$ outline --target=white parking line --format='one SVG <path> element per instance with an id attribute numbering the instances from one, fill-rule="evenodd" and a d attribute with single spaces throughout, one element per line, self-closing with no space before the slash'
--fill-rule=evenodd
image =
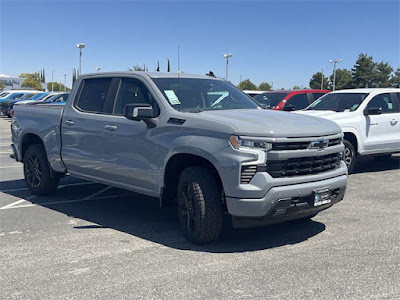
<path id="1" fill-rule="evenodd" d="M 93 194 L 88 196 L 81 200 L 89 200 L 106 191 L 107 190 L 108 190 L 112 187 L 110 186 L 107 187 Z"/>
<path id="2" fill-rule="evenodd" d="M 66 187 L 73 186 L 86 185 L 93 184 L 97 184 L 94 182 L 82 182 L 80 183 L 76 183 L 61 185 L 57 188 L 60 189 Z M 17 189 L 0 190 L 0 192 L 5 193 L 11 192 L 22 191 L 28 190 L 28 188 L 15 188 Z"/>
<path id="3" fill-rule="evenodd" d="M 8 152 L 0 152 L 0 155 L 5 154 L 11 154 L 14 152 L 10 151 L 6 151 Z"/>
<path id="4" fill-rule="evenodd" d="M 22 167 L 22 165 L 17 165 L 15 166 L 6 166 L 0 167 L 0 169 L 16 168 Z"/>
<path id="5" fill-rule="evenodd" d="M 38 204 L 32 204 L 34 203 L 24 205 L 14 206 L 9 207 L 5 206 L 6 207 L 1 207 L 0 210 L 12 209 L 19 208 L 24 208 L 38 206 L 50 205 L 59 204 L 64 204 L 78 202 L 90 201 L 99 200 L 110 199 L 114 198 L 130 196 L 129 194 L 127 195 L 115 195 L 111 196 L 99 197 L 87 199 L 86 198 L 82 199 L 71 200 L 63 201 L 46 202 Z"/>
<path id="6" fill-rule="evenodd" d="M 28 201 L 29 201 L 34 198 L 38 196 L 35 195 L 31 195 L 33 196 L 28 197 L 25 199 L 21 199 L 14 202 L 5 206 L 1 207 L 0 209 L 4 209 L 11 208 L 23 202 Z"/>

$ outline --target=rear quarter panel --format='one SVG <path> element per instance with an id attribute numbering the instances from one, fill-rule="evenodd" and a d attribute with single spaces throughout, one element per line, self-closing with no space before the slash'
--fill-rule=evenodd
<path id="1" fill-rule="evenodd" d="M 61 159 L 60 152 L 61 148 L 60 127 L 61 118 L 63 110 L 63 106 L 49 105 L 17 105 L 14 106 L 14 115 L 11 127 L 12 135 L 12 140 L 18 151 L 21 159 L 22 144 L 24 139 L 30 134 L 38 136 L 43 142 L 50 164 L 54 171 L 61 172 L 65 172 L 65 167 Z"/>

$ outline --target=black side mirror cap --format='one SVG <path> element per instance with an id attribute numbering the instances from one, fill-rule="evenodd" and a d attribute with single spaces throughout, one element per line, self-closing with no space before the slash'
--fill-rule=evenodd
<path id="1" fill-rule="evenodd" d="M 153 112 L 153 108 L 150 104 L 144 103 L 141 103 L 137 104 L 127 104 L 124 109 L 124 116 L 128 119 L 139 121 L 143 119 L 147 119 L 155 117 L 154 110 Z"/>
<path id="2" fill-rule="evenodd" d="M 292 105 L 286 105 L 288 106 L 284 106 L 283 111 L 295 111 L 296 109 L 296 107 Z"/>
<path id="3" fill-rule="evenodd" d="M 378 115 L 382 114 L 382 108 L 380 107 L 374 107 L 370 108 L 366 108 L 364 111 L 364 115 Z"/>

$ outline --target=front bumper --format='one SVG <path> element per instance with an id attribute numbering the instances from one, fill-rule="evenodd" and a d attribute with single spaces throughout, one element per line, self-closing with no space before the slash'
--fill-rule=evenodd
<path id="1" fill-rule="evenodd" d="M 277 223 L 309 216 L 325 209 L 342 200 L 346 189 L 347 181 L 347 175 L 340 176 L 320 181 L 284 186 L 272 187 L 264 197 L 257 199 L 249 199 L 226 197 L 226 202 L 229 214 L 233 216 L 236 220 L 245 220 L 249 223 L 255 223 L 251 226 Z M 328 189 L 332 191 L 331 203 L 315 207 L 313 205 L 313 197 L 315 190 Z"/>

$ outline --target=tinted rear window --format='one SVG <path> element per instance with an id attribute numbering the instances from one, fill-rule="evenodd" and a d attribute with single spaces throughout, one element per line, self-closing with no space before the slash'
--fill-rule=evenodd
<path id="1" fill-rule="evenodd" d="M 288 95 L 288 93 L 264 93 L 266 94 L 261 94 L 257 96 L 254 97 L 255 100 L 268 108 L 273 108 L 277 106 L 283 99 L 284 97 Z"/>

